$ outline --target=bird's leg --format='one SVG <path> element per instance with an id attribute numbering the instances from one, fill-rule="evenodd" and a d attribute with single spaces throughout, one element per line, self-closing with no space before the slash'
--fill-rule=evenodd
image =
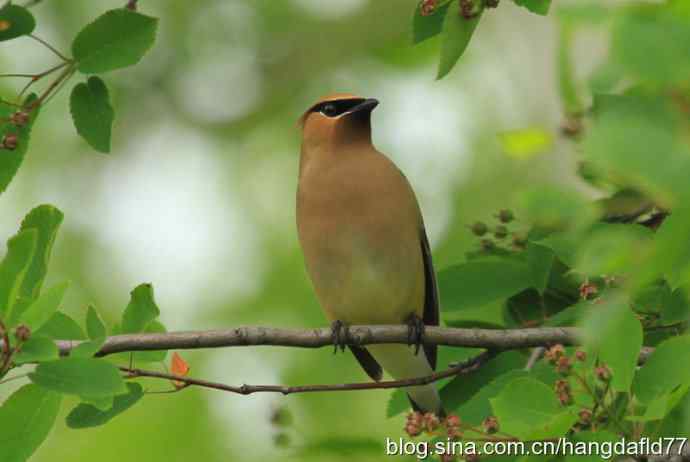
<path id="1" fill-rule="evenodd" d="M 408 345 L 415 345 L 415 355 L 418 354 L 420 348 L 424 342 L 425 325 L 422 319 L 418 317 L 414 312 L 407 318 L 408 334 Z"/>
<path id="2" fill-rule="evenodd" d="M 331 335 L 334 347 L 334 355 L 338 350 L 339 347 L 341 351 L 345 351 L 346 343 L 348 336 L 348 327 L 342 320 L 336 320 L 331 323 Z"/>

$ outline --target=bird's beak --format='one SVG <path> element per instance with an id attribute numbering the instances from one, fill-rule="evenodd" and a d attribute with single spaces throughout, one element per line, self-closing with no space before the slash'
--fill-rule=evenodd
<path id="1" fill-rule="evenodd" d="M 372 98 L 368 98 L 354 107 L 347 113 L 352 114 L 362 112 L 371 112 L 380 102 L 376 99 Z"/>

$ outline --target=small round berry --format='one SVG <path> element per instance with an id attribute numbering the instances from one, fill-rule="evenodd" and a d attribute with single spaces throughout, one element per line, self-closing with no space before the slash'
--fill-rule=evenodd
<path id="1" fill-rule="evenodd" d="M 488 416 L 483 422 L 483 426 L 487 434 L 491 434 L 496 433 L 499 429 L 499 423 L 496 417 L 494 416 Z"/>
<path id="2" fill-rule="evenodd" d="M 2 139 L 0 142 L 0 147 L 10 150 L 14 150 L 17 147 L 18 143 L 18 138 L 16 134 L 6 134 Z"/>
<path id="3" fill-rule="evenodd" d="M 27 112 L 23 111 L 17 111 L 10 116 L 10 119 L 11 123 L 12 123 L 18 127 L 22 127 L 22 126 L 26 125 L 29 120 L 29 115 Z"/>
<path id="4" fill-rule="evenodd" d="M 437 5 L 437 0 L 423 0 L 420 5 L 420 14 L 423 16 L 428 16 L 434 13 L 436 9 Z"/>
<path id="5" fill-rule="evenodd" d="M 423 424 L 425 429 L 428 433 L 432 433 L 434 431 L 438 428 L 440 424 L 440 420 L 436 415 L 430 412 L 426 412 L 423 417 Z"/>
<path id="6" fill-rule="evenodd" d="M 608 382 L 611 378 L 611 372 L 607 365 L 606 364 L 602 364 L 602 365 L 596 367 L 595 370 L 595 374 L 598 379 L 604 382 Z"/>
<path id="7" fill-rule="evenodd" d="M 490 251 L 496 248 L 495 242 L 490 239 L 482 239 L 480 242 L 481 249 L 485 251 Z"/>
<path id="8" fill-rule="evenodd" d="M 473 234 L 477 236 L 482 236 L 486 234 L 488 230 L 488 228 L 486 224 L 482 222 L 478 221 L 473 224 L 470 228 Z"/>
<path id="9" fill-rule="evenodd" d="M 15 338 L 16 338 L 18 342 L 23 343 L 29 340 L 31 336 L 31 331 L 29 327 L 23 324 L 21 324 L 16 328 L 15 333 Z"/>
<path id="10" fill-rule="evenodd" d="M 562 357 L 559 357 L 556 363 L 556 371 L 564 375 L 569 373 L 572 366 L 572 362 L 569 357 L 565 356 L 560 356 Z"/>
<path id="11" fill-rule="evenodd" d="M 568 393 L 563 392 L 558 394 L 558 398 L 561 404 L 564 406 L 571 404 L 572 400 L 572 396 Z"/>
<path id="12" fill-rule="evenodd" d="M 494 232 L 494 236 L 498 239 L 504 239 L 508 234 L 508 230 L 505 226 L 501 225 L 499 225 L 495 227 Z"/>
<path id="13" fill-rule="evenodd" d="M 508 223 L 514 220 L 514 215 L 512 211 L 507 209 L 503 209 L 499 211 L 497 216 L 499 220 L 503 223 Z"/>
<path id="14" fill-rule="evenodd" d="M 591 410 L 586 408 L 584 408 L 579 411 L 578 415 L 579 419 L 579 422 L 584 425 L 587 425 L 591 423 L 593 415 Z"/>
<path id="15" fill-rule="evenodd" d="M 446 417 L 445 422 L 445 423 L 447 427 L 458 427 L 461 422 L 460 417 L 454 414 L 451 414 Z"/>
<path id="16" fill-rule="evenodd" d="M 512 244 L 515 248 L 520 249 L 524 249 L 526 246 L 528 241 L 525 235 L 516 233 L 514 234 L 513 235 Z"/>
<path id="17" fill-rule="evenodd" d="M 558 393 L 569 393 L 570 391 L 570 385 L 568 381 L 563 379 L 560 379 L 555 382 L 555 391 Z"/>
<path id="18" fill-rule="evenodd" d="M 564 346 L 561 344 L 556 344 L 545 351 L 544 356 L 550 363 L 555 364 L 561 356 L 563 356 L 565 352 Z"/>

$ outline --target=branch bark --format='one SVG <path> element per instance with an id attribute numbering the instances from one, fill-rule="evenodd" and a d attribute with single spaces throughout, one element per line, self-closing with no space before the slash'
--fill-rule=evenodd
<path id="1" fill-rule="evenodd" d="M 179 332 L 130 334 L 110 336 L 96 356 L 103 356 L 123 352 L 176 349 L 177 350 L 262 345 L 309 348 L 333 346 L 331 328 L 299 329 L 278 328 L 254 326 L 246 326 L 219 330 Z M 579 343 L 580 332 L 577 328 L 567 327 L 548 327 L 498 330 L 489 329 L 450 328 L 429 326 L 425 328 L 424 343 L 450 346 L 484 348 L 498 351 L 551 345 L 555 344 L 574 345 Z M 348 328 L 343 343 L 350 345 L 362 345 L 388 343 L 408 344 L 408 327 L 403 325 L 377 325 L 373 326 L 352 326 Z M 68 340 L 58 340 L 57 345 L 61 354 L 66 355 L 81 342 Z"/>

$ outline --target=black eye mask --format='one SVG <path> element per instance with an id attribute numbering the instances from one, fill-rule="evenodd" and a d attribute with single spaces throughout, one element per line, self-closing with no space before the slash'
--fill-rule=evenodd
<path id="1" fill-rule="evenodd" d="M 328 117 L 335 117 L 344 114 L 366 100 L 363 98 L 353 98 L 351 99 L 347 99 L 323 102 L 314 107 L 311 112 L 318 112 Z"/>

